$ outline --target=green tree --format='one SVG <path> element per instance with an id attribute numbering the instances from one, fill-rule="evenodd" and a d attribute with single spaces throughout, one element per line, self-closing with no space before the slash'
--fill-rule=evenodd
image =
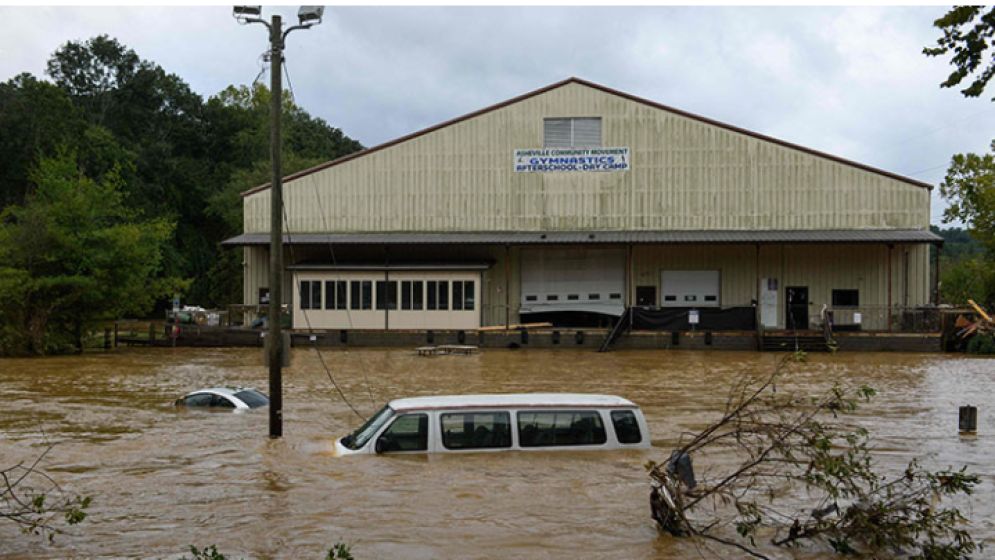
<path id="1" fill-rule="evenodd" d="M 43 157 L 32 175 L 35 187 L 23 205 L 9 205 L 0 215 L 0 353 L 17 354 L 61 351 L 71 347 L 81 350 L 84 336 L 96 322 L 126 315 L 147 313 L 155 301 L 183 284 L 179 279 L 159 276 L 164 247 L 170 238 L 173 225 L 163 219 L 141 220 L 124 204 L 120 179 L 111 172 L 98 182 L 81 174 L 76 154 L 62 150 L 56 157 Z"/>
<path id="2" fill-rule="evenodd" d="M 955 68 L 940 87 L 955 87 L 970 78 L 971 82 L 966 88 L 961 90 L 962 94 L 969 97 L 976 97 L 980 96 L 995 73 L 995 59 L 991 50 L 991 43 L 995 28 L 995 8 L 979 6 L 955 6 L 940 18 L 934 21 L 934 26 L 943 31 L 943 36 L 937 40 L 937 46 L 924 48 L 923 52 L 928 56 L 941 56 L 953 52 L 950 62 Z"/>

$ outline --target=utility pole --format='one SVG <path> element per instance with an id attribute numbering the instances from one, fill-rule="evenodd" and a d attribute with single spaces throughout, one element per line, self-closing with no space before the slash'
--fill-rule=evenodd
<path id="1" fill-rule="evenodd" d="M 321 22 L 324 6 L 302 6 L 298 12 L 299 24 L 283 31 L 281 15 L 273 15 L 269 24 L 261 17 L 261 6 L 234 6 L 233 16 L 241 23 L 261 23 L 269 29 L 271 84 L 271 115 L 270 146 L 272 170 L 270 187 L 271 195 L 270 278 L 270 298 L 268 312 L 267 352 L 269 371 L 269 436 L 275 439 L 283 436 L 282 366 L 290 345 L 284 345 L 281 321 L 282 313 L 283 247 L 283 211 L 281 154 L 282 66 L 285 37 L 291 32 L 298 29 L 307 29 Z"/>
<path id="2" fill-rule="evenodd" d="M 270 146 L 272 167 L 271 186 L 270 287 L 270 295 L 268 327 L 269 381 L 270 402 L 269 409 L 269 434 L 271 438 L 282 437 L 282 369 L 284 348 L 281 325 L 282 307 L 283 246 L 281 147 L 282 79 L 283 38 L 281 15 L 273 15 L 270 27 L 271 99 L 271 115 Z"/>

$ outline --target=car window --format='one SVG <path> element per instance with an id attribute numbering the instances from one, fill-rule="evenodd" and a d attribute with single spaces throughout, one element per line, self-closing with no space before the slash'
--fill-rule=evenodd
<path id="1" fill-rule="evenodd" d="M 471 413 L 452 413 L 442 414 L 440 419 L 442 430 L 442 443 L 448 449 L 463 449 L 504 448 L 511 447 L 510 414 L 506 412 L 475 412 Z"/>
<path id="2" fill-rule="evenodd" d="M 629 410 L 619 410 L 610 412 L 612 421 L 618 441 L 622 444 L 633 444 L 641 442 L 641 434 L 635 414 Z"/>
<path id="3" fill-rule="evenodd" d="M 579 411 L 559 410 L 556 411 L 518 412 L 519 444 L 524 447 L 587 445 L 603 445 L 607 439 L 601 416 L 597 411 Z"/>
<path id="4" fill-rule="evenodd" d="M 381 437 L 384 441 L 383 451 L 387 452 L 408 451 L 427 451 L 428 431 L 428 414 L 407 414 L 398 416 Z"/>
<path id="5" fill-rule="evenodd" d="M 223 396 L 218 395 L 214 395 L 210 406 L 220 408 L 236 408 L 236 405 L 232 401 L 227 398 Z"/>
<path id="6" fill-rule="evenodd" d="M 234 394 L 235 397 L 243 402 L 251 408 L 256 408 L 268 405 L 269 403 L 268 397 L 257 391 L 251 389 L 247 389 Z"/>
<path id="7" fill-rule="evenodd" d="M 212 406 L 213 395 L 209 393 L 197 393 L 192 395 L 186 396 L 183 400 L 183 405 L 194 407 L 207 407 Z"/>

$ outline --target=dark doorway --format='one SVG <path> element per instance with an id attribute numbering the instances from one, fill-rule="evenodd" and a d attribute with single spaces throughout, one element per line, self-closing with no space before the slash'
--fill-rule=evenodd
<path id="1" fill-rule="evenodd" d="M 785 287 L 786 309 L 786 328 L 793 330 L 804 330 L 808 329 L 809 320 L 808 311 L 808 287 Z"/>
<path id="2" fill-rule="evenodd" d="M 656 291 L 656 286 L 636 286 L 636 306 L 657 306 Z"/>

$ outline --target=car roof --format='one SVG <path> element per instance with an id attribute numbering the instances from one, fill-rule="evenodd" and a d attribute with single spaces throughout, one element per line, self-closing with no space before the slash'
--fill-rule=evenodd
<path id="1" fill-rule="evenodd" d="M 389 406 L 396 411 L 402 411 L 420 409 L 442 409 L 490 407 L 517 408 L 545 407 L 549 406 L 562 407 L 570 406 L 579 407 L 638 407 L 632 402 L 619 396 L 598 394 L 554 393 L 524 393 L 520 394 L 492 394 L 432 396 L 396 399 L 389 402 Z"/>
<path id="2" fill-rule="evenodd" d="M 190 392 L 186 396 L 201 393 L 208 393 L 227 397 L 231 397 L 240 392 L 247 390 L 253 390 L 255 389 L 244 387 L 214 387 L 212 388 L 205 388 Z"/>

